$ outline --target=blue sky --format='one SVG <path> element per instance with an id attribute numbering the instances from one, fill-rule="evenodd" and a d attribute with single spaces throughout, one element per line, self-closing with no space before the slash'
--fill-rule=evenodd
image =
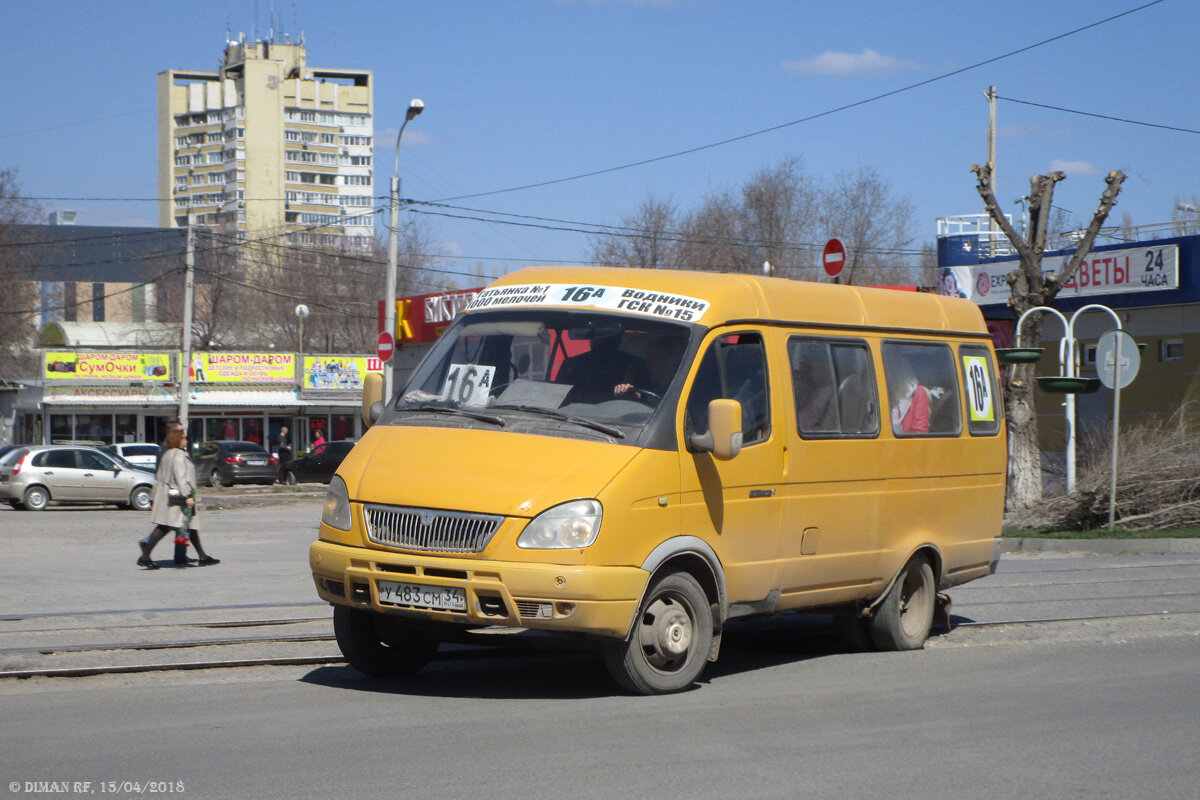
<path id="1" fill-rule="evenodd" d="M 166 69 L 216 70 L 227 30 L 266 37 L 272 19 L 292 36 L 303 30 L 311 66 L 374 70 L 377 158 L 376 194 L 386 195 L 397 128 L 411 97 L 422 97 L 428 110 L 407 128 L 400 158 L 404 195 L 423 200 L 441 200 L 548 181 L 655 158 L 789 123 L 970 66 L 1137 7 L 1147 0 L 924 2 L 768 0 L 462 0 L 324 3 L 301 0 L 196 3 L 4 1 L 5 41 L 0 60 L 5 78 L 0 105 L 0 168 L 16 168 L 26 196 L 109 199 L 44 202 L 50 208 L 76 208 L 80 224 L 155 225 L 156 166 L 155 75 Z M 794 156 L 819 177 L 870 165 L 915 204 L 922 239 L 933 241 L 936 217 L 980 212 L 970 165 L 985 161 L 988 84 L 997 84 L 999 96 L 1200 131 L 1200 7 L 1195 0 L 1166 0 L 1134 14 L 976 69 L 814 120 L 680 157 L 534 189 L 450 201 L 467 208 L 582 222 L 616 224 L 651 194 L 692 209 L 708 194 L 737 186 L 758 170 Z M 1068 173 L 1054 200 L 1085 225 L 1113 168 L 1129 174 L 1112 221 L 1127 212 L 1138 225 L 1169 220 L 1176 200 L 1200 196 L 1200 136 L 999 102 L 998 196 L 1016 214 L 1032 174 L 1060 168 Z M 581 234 L 426 216 L 433 239 L 453 267 L 496 274 L 535 262 L 585 260 L 589 238 Z"/>

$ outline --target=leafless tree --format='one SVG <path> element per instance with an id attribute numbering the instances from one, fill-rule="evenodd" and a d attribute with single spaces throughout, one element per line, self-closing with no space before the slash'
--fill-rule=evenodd
<path id="1" fill-rule="evenodd" d="M 632 214 L 622 218 L 620 225 L 627 230 L 617 235 L 604 236 L 593 240 L 590 252 L 591 260 L 604 264 L 650 269 L 673 269 L 679 267 L 683 252 L 675 206 L 668 200 L 661 200 L 650 197 Z"/>
<path id="2" fill-rule="evenodd" d="M 1042 267 L 1055 185 L 1066 177 L 1063 172 L 1032 176 L 1031 180 L 1028 239 L 1017 233 L 995 200 L 991 166 L 977 165 L 972 168 L 977 177 L 977 189 L 991 218 L 1001 229 L 1019 255 L 1018 267 L 1007 276 L 1011 294 L 1008 302 L 1016 318 L 1031 308 L 1049 306 L 1063 286 L 1070 281 L 1093 246 L 1095 238 L 1115 203 L 1125 176 L 1120 170 L 1109 173 L 1099 204 L 1073 255 L 1061 273 L 1045 274 Z M 1006 371 L 1004 384 L 1010 444 L 1008 501 L 1011 508 L 1028 508 L 1042 498 L 1041 461 L 1036 415 L 1033 411 L 1033 364 L 1015 365 Z M 1041 342 L 1041 315 L 1032 315 L 1022 331 L 1025 342 L 1034 345 Z"/>
<path id="3" fill-rule="evenodd" d="M 911 253 L 912 245 L 916 238 L 913 205 L 907 198 L 896 195 L 874 167 L 861 167 L 853 172 L 844 172 L 836 175 L 831 186 L 821 191 L 819 205 L 820 229 L 841 240 L 846 250 L 846 266 L 834 282 L 850 284 L 896 284 L 931 283 L 931 276 L 922 276 Z"/>
<path id="4" fill-rule="evenodd" d="M 203 283 L 198 285 L 194 329 L 201 341 L 221 347 L 291 350 L 299 344 L 300 322 L 294 310 L 299 303 L 308 306 L 310 314 L 304 321 L 304 351 L 328 353 L 369 353 L 378 329 L 378 303 L 383 294 L 388 260 L 384 244 L 375 241 L 369 246 L 299 246 L 271 240 L 252 241 L 248 246 L 217 238 L 210 247 L 197 249 L 197 272 Z M 435 267 L 429 234 L 423 226 L 414 224 L 402 231 L 397 286 L 398 295 L 427 293 L 449 288 L 444 274 Z"/>
<path id="5" fill-rule="evenodd" d="M 32 348 L 36 333 L 37 294 L 30 269 L 29 246 L 29 232 L 18 233 L 14 226 L 32 224 L 43 210 L 34 203 L 24 200 L 15 170 L 0 170 L 0 276 L 4 289 L 0 294 L 0 381 L 34 377 L 37 373 L 38 363 Z"/>
<path id="6" fill-rule="evenodd" d="M 760 273 L 767 261 L 776 276 L 811 280 L 825 277 L 816 262 L 823 242 L 830 236 L 839 236 L 847 245 L 851 261 L 845 282 L 932 282 L 932 277 L 914 274 L 911 246 L 914 239 L 912 203 L 896 194 L 875 170 L 866 168 L 838 176 L 827 188 L 805 171 L 800 159 L 790 158 L 756 173 L 739 188 L 710 194 L 694 211 L 679 214 L 672 205 L 651 199 L 622 221 L 622 228 L 633 229 L 597 237 L 592 246 L 593 260 L 617 265 L 659 268 L 676 267 L 727 272 Z"/>

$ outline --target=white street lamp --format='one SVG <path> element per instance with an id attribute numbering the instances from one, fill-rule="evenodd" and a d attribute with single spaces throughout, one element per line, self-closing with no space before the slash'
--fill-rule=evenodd
<path id="1" fill-rule="evenodd" d="M 399 172 L 399 155 L 401 139 L 406 125 L 423 111 L 425 106 L 422 100 L 413 98 L 406 113 L 405 121 L 400 128 L 396 140 L 394 169 L 390 185 L 389 261 L 385 288 L 384 327 L 387 332 L 394 336 L 396 332 L 396 293 L 397 275 L 400 183 Z M 390 401 L 393 391 L 393 364 L 395 357 L 395 348 L 392 358 L 384 364 L 384 402 Z"/>
<path id="2" fill-rule="evenodd" d="M 298 319 L 298 356 L 300 359 L 300 366 L 303 370 L 304 334 L 303 336 L 304 320 L 310 313 L 308 306 L 304 304 L 299 304 L 295 307 L 294 312 Z"/>

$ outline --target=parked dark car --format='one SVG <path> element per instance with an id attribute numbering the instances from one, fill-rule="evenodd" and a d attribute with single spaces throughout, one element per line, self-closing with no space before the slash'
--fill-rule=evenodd
<path id="1" fill-rule="evenodd" d="M 291 485 L 301 483 L 318 482 L 328 484 L 338 467 L 354 446 L 356 442 L 350 439 L 321 443 L 300 458 L 282 465 L 282 482 Z"/>
<path id="2" fill-rule="evenodd" d="M 193 458 L 197 472 L 198 480 L 209 485 L 231 486 L 236 483 L 251 483 L 274 484 L 278 476 L 278 462 L 259 444 L 241 441 L 218 440 L 200 443 Z"/>

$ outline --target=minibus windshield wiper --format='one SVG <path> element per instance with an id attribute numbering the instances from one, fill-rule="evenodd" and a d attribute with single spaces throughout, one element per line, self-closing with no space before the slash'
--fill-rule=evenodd
<path id="1" fill-rule="evenodd" d="M 494 404 L 488 407 L 494 409 L 506 409 L 522 411 L 541 415 L 592 429 L 620 439 L 626 438 L 624 432 L 614 426 L 585 418 L 565 414 L 556 410 L 534 405 L 504 403 L 506 404 Z"/>
<path id="2" fill-rule="evenodd" d="M 497 416 L 458 407 L 441 406 L 430 404 L 421 404 L 398 409 L 400 411 L 415 411 L 446 414 L 458 416 L 463 416 L 493 424 L 499 427 L 505 427 L 507 424 L 505 420 Z"/>

